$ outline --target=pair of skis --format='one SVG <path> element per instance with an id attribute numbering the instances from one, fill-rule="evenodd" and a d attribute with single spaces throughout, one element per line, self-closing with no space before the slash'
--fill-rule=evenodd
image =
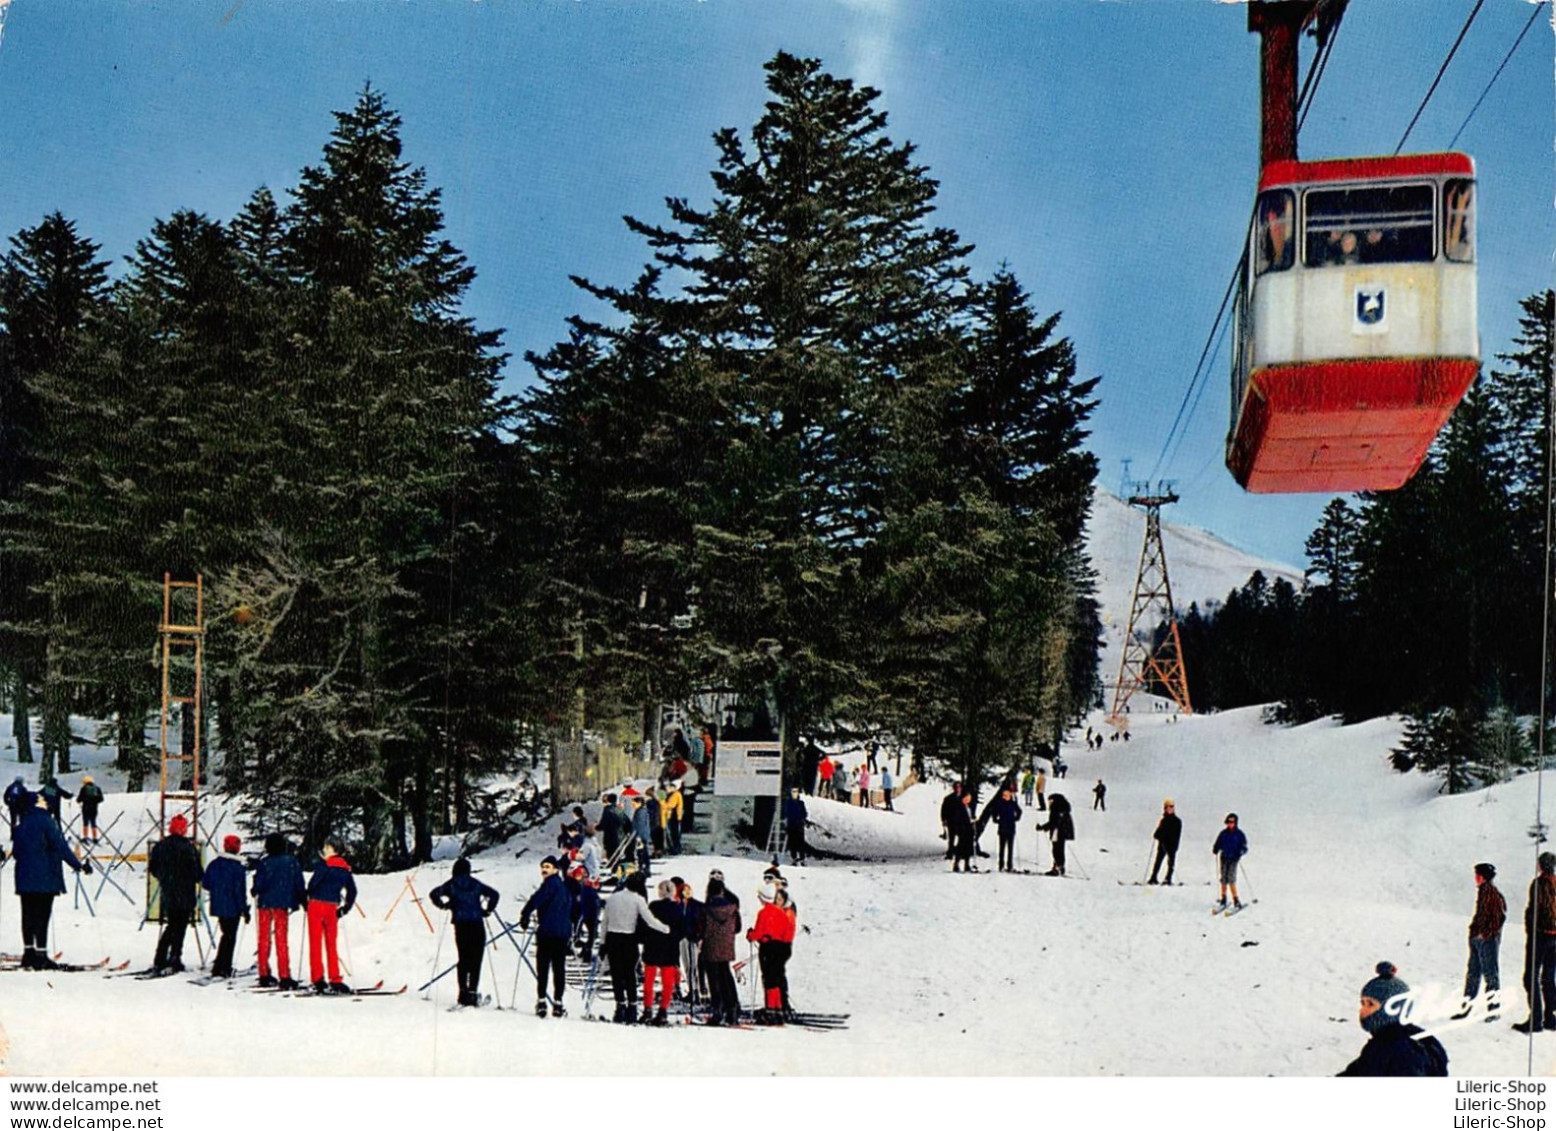
<path id="1" fill-rule="evenodd" d="M 83 964 L 58 962 L 58 954 L 50 958 L 50 965 L 43 967 L 30 967 L 22 965 L 20 957 L 0 956 L 0 972 L 10 972 L 14 971 L 44 973 L 58 972 L 123 971 L 130 965 L 128 960 L 117 966 L 110 966 L 111 958 L 105 958 L 98 962 Z"/>
<path id="2" fill-rule="evenodd" d="M 359 997 L 388 996 L 398 996 L 407 992 L 408 984 L 394 989 L 384 989 L 384 982 L 381 980 L 371 986 L 354 988 L 347 992 L 316 991 L 308 985 L 295 990 L 283 990 L 278 987 L 252 988 L 250 992 L 277 995 L 295 998 L 336 998 L 347 999 Z"/>
<path id="3" fill-rule="evenodd" d="M 1258 901 L 1254 899 L 1245 902 L 1228 905 L 1219 902 L 1213 905 L 1210 913 L 1214 916 L 1218 915 L 1229 918 L 1241 913 Z"/>

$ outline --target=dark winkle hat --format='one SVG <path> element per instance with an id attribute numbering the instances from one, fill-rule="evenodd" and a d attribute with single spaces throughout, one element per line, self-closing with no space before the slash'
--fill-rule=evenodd
<path id="1" fill-rule="evenodd" d="M 1491 863 L 1477 863 L 1474 868 L 1475 873 L 1487 881 L 1494 880 L 1496 873 L 1496 869 Z"/>

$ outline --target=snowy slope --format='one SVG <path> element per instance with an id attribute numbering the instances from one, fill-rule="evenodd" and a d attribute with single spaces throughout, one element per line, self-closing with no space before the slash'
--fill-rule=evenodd
<path id="1" fill-rule="evenodd" d="M 431 994 L 362 1000 L 294 1000 L 174 979 L 150 983 L 91 974 L 0 974 L 4 1069 L 19 1074 L 223 1073 L 233 1071 L 233 1034 L 240 1034 L 244 1074 L 599 1074 L 601 1064 L 631 1064 L 639 1074 L 864 1073 L 1114 1075 L 1324 1075 L 1339 1070 L 1363 1043 L 1355 1018 L 1356 993 L 1378 959 L 1390 958 L 1415 988 L 1455 992 L 1463 976 L 1465 928 L 1473 908 L 1472 865 L 1497 862 L 1512 915 L 1503 950 L 1504 977 L 1515 991 L 1523 891 L 1533 866 L 1534 777 L 1463 797 L 1437 796 L 1432 780 L 1391 772 L 1384 759 L 1399 730 L 1393 721 L 1269 729 L 1253 709 L 1169 722 L 1165 715 L 1139 717 L 1132 740 L 1092 753 L 1066 748 L 1077 822 L 1071 877 L 948 873 L 937 837 L 938 786 L 908 789 L 895 815 L 812 801 L 816 841 L 860 857 L 789 869 L 803 924 L 790 974 L 797 1006 L 853 1013 L 846 1032 L 622 1029 L 573 1017 L 543 1022 L 529 1014 L 533 981 L 505 943 L 491 951 L 484 985 L 509 1009 L 447 1013 L 453 991 L 446 978 Z M 433 933 L 406 899 L 385 919 L 407 875 L 361 876 L 363 911 L 345 921 L 344 952 L 355 980 L 417 985 L 452 960 L 452 943 L 435 911 Z M 55 915 L 57 945 L 69 959 L 150 959 L 155 927 L 140 928 L 138 909 L 109 888 L 97 896 L 95 917 L 62 896 Z M 1237 810 L 1252 844 L 1242 890 L 1260 901 L 1234 920 L 1210 916 L 1213 839 L 1227 810 Z M 1521 1073 L 1528 1045 L 1505 1025 L 1469 1024 L 1442 1034 L 1456 1075 Z M 500 911 L 510 922 L 536 882 L 548 831 L 478 857 L 481 877 L 504 894 Z M 1186 825 L 1178 888 L 1133 887 L 1147 869 L 1152 832 L 1164 796 L 1173 796 Z M 751 914 L 761 866 L 759 859 L 682 858 L 662 866 L 701 885 L 712 865 L 723 868 Z M 103 824 L 122 812 L 120 830 L 144 821 L 148 797 L 111 795 Z M 1028 817 L 1018 842 L 1024 867 L 1045 867 L 1049 859 Z M 17 944 L 14 900 L 0 900 L 0 937 L 9 951 Z M 82 1041 L 78 1017 L 83 1008 L 112 1040 Z M 1109 783 L 1108 812 L 1090 810 L 1090 787 L 1099 776 Z M 412 874 L 422 896 L 447 873 L 441 864 Z M 1556 1042 L 1536 1047 L 1536 1071 L 1550 1072 Z M 122 869 L 114 874 L 135 895 L 141 878 Z"/>

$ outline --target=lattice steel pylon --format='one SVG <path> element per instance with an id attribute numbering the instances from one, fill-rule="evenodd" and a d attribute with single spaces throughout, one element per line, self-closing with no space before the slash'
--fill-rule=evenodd
<path id="1" fill-rule="evenodd" d="M 194 581 L 175 581 L 165 573 L 162 621 L 159 628 L 162 681 L 160 724 L 160 801 L 159 822 L 164 836 L 171 818 L 182 813 L 189 823 L 188 836 L 198 845 L 199 817 L 199 794 L 202 781 L 201 761 L 203 678 L 203 577 L 198 575 Z M 180 738 L 177 750 L 169 750 L 170 709 L 176 704 L 180 706 Z M 182 711 L 192 709 L 192 726 L 183 725 Z M 180 662 L 185 649 L 193 649 L 187 667 Z M 182 735 L 193 735 L 186 749 Z M 178 619 L 192 615 L 192 623 Z"/>
<path id="2" fill-rule="evenodd" d="M 1167 560 L 1161 534 L 1160 507 L 1178 501 L 1171 483 L 1159 482 L 1153 490 L 1145 483 L 1136 483 L 1127 503 L 1146 512 L 1146 529 L 1109 723 L 1119 728 L 1127 725 L 1128 703 L 1135 692 L 1146 690 L 1154 683 L 1160 684 L 1183 713 L 1192 713 L 1176 614 L 1172 599 Z M 1153 653 L 1140 636 L 1146 617 L 1155 610 L 1167 627 L 1167 634 Z"/>

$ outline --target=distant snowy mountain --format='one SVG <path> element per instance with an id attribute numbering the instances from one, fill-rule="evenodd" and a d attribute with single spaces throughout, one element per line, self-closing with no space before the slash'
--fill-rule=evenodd
<path id="1" fill-rule="evenodd" d="M 1207 530 L 1170 523 L 1164 510 L 1162 525 L 1163 542 L 1174 603 L 1180 616 L 1196 601 L 1203 610 L 1208 604 L 1224 602 L 1229 592 L 1244 585 L 1257 569 L 1272 581 L 1280 576 L 1299 588 L 1303 583 L 1302 569 L 1255 556 L 1237 548 Z M 1146 524 L 1145 511 L 1132 507 L 1108 491 L 1097 488 L 1085 537 L 1096 573 L 1108 648 L 1102 664 L 1117 664 L 1140 563 Z"/>

